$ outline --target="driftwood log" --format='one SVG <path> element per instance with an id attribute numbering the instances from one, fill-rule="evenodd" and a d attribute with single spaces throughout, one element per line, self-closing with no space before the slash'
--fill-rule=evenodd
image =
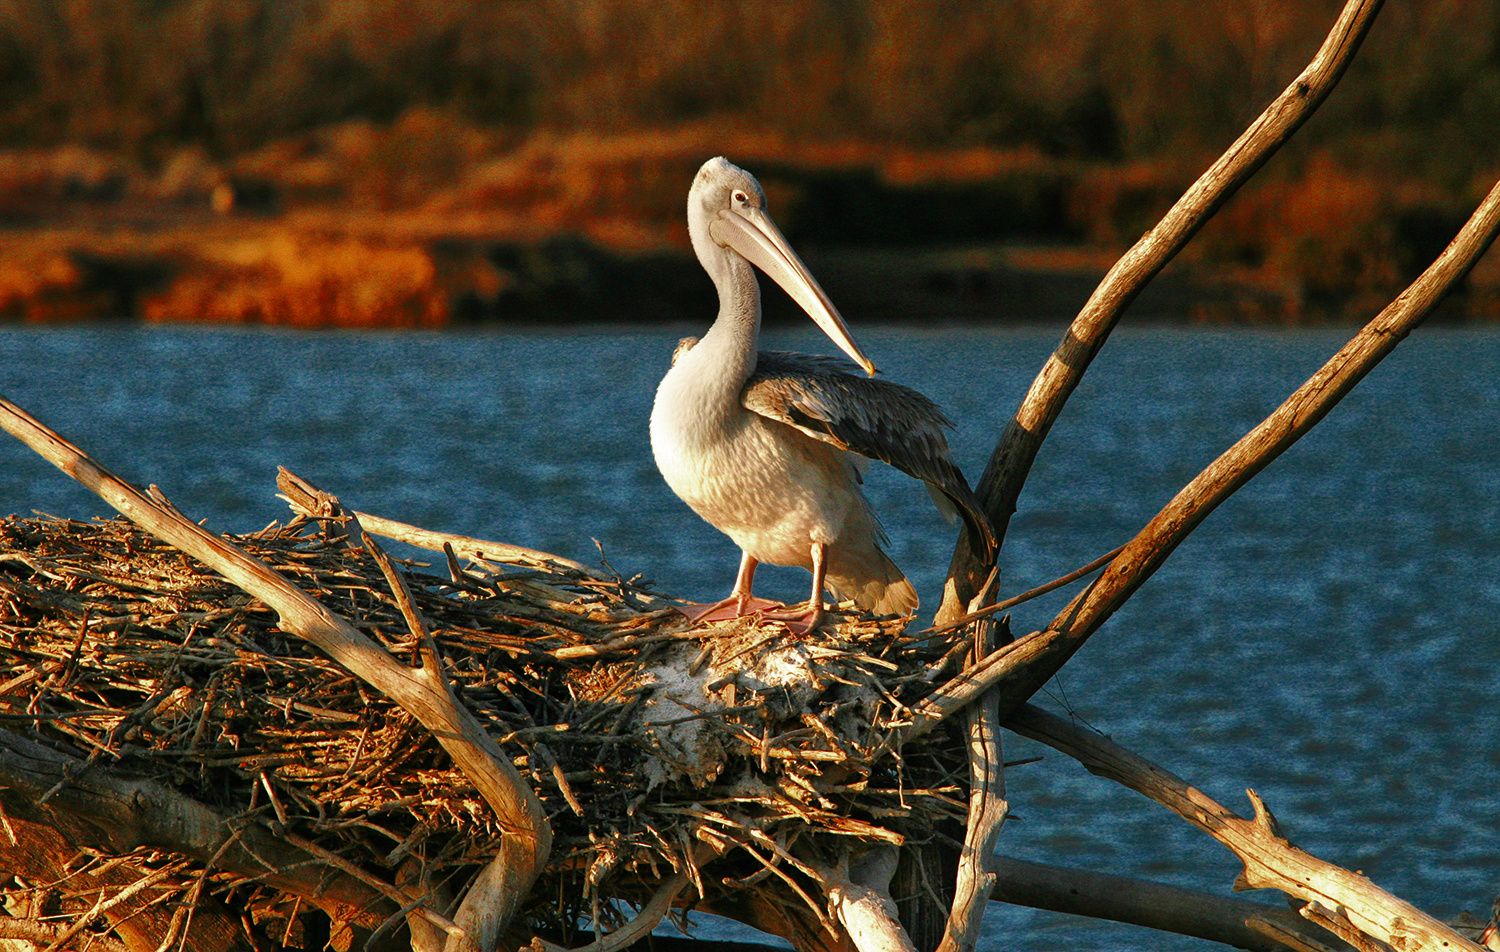
<path id="1" fill-rule="evenodd" d="M 1500 229 L 1500 185 L 1430 268 L 1280 407 L 1191 482 L 1127 544 L 1057 583 L 1082 586 L 1064 610 L 1039 630 L 1013 639 L 999 613 L 1034 593 L 997 603 L 998 576 L 959 540 L 936 626 L 916 633 L 897 622 L 838 614 L 812 638 L 747 621 L 694 627 L 641 585 L 539 552 L 423 531 L 356 512 L 285 471 L 277 482 L 296 516 L 246 537 L 216 537 L 153 491 L 130 487 L 20 408 L 0 400 L 0 425 L 99 495 L 127 520 L 7 519 L 0 533 L 0 948 L 200 949 L 300 948 L 614 950 L 641 939 L 676 908 L 723 913 L 789 939 L 800 951 L 972 950 L 990 898 L 1111 917 L 1254 949 L 1477 949 L 1472 940 L 1355 875 L 1295 848 L 1254 792 L 1246 820 L 1145 758 L 1027 702 L 1144 582 L 1208 514 L 1311 428 L 1460 282 Z M 1285 892 L 1293 911 L 999 857 L 1006 807 L 1001 729 L 1033 737 L 1170 809 L 1236 853 L 1246 867 L 1237 885 Z M 997 445 L 978 489 L 1002 537 L 1036 453 L 1078 382 L 1135 295 L 1306 119 L 1336 84 L 1378 10 L 1379 0 L 1349 0 L 1313 62 L 1106 278 L 1041 371 Z M 390 559 L 372 532 L 432 550 L 435 566 Z"/>

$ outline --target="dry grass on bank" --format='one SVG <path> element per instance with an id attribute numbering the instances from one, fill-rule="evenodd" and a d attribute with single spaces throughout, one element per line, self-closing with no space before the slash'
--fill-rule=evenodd
<path id="1" fill-rule="evenodd" d="M 425 111 L 385 127 L 357 122 L 289 138 L 223 163 L 188 149 L 154 171 L 105 153 L 79 149 L 0 153 L 0 318 L 37 322 L 102 319 L 337 327 L 434 328 L 470 321 L 508 322 L 547 319 L 637 320 L 701 301 L 704 289 L 689 257 L 681 201 L 701 159 L 722 152 L 761 175 L 777 219 L 805 253 L 906 250 L 902 269 L 874 265 L 835 296 L 850 311 L 899 319 L 903 311 L 996 320 L 1065 317 L 1083 298 L 1027 290 L 1040 282 L 1082 278 L 1072 261 L 1106 262 L 1147 229 L 1201 169 L 1191 161 L 1114 164 L 1052 160 L 1032 149 L 912 149 L 857 141 L 813 142 L 702 123 L 662 132 L 543 134 L 518 143 Z M 1326 153 L 1298 159 L 1248 185 L 1186 253 L 1180 272 L 1191 284 L 1174 306 L 1177 320 L 1290 324 L 1335 319 L 1393 295 L 1440 250 L 1467 212 L 1468 187 L 1455 193 L 1348 168 Z M 1473 321 L 1500 317 L 1500 266 L 1481 265 L 1454 314 Z M 960 247 L 1026 247 L 998 272 L 949 271 L 933 256 Z M 674 262 L 662 272 L 641 265 L 642 257 Z M 900 310 L 882 306 L 897 298 L 913 302 Z"/>

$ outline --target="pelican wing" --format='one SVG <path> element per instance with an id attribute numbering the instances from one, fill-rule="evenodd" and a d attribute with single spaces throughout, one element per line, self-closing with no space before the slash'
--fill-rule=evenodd
<path id="1" fill-rule="evenodd" d="M 762 351 L 741 398 L 744 406 L 756 414 L 791 426 L 809 437 L 888 464 L 924 482 L 951 502 L 984 552 L 993 554 L 995 534 L 982 508 L 952 458 L 944 430 L 953 426 L 933 400 L 908 387 L 855 374 L 853 365 L 838 358 L 783 352 Z"/>

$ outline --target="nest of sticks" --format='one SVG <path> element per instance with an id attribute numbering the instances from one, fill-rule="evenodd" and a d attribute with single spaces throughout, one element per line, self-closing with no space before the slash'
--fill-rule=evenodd
<path id="1" fill-rule="evenodd" d="M 551 858 L 524 910 L 527 927 L 565 941 L 584 919 L 607 928 L 665 876 L 687 870 L 705 909 L 754 902 L 797 906 L 811 923 L 826 915 L 808 884 L 806 864 L 852 846 L 943 839 L 965 815 L 969 760 L 961 739 L 936 731 L 917 751 L 892 749 L 891 735 L 964 650 L 954 637 L 911 637 L 900 623 L 836 614 L 811 638 L 747 621 L 694 626 L 642 584 L 553 564 L 458 563 L 450 553 L 447 565 L 403 564 L 416 607 L 428 622 L 450 683 L 529 781 L 545 807 L 554 837 Z M 277 624 L 276 614 L 208 569 L 128 522 L 12 518 L 0 523 L 0 728 L 87 760 L 92 770 L 153 779 L 221 812 L 270 826 L 374 880 L 392 881 L 413 862 L 456 894 L 496 851 L 500 829 L 477 791 L 414 718 Z M 419 647 L 370 553 L 316 521 L 300 518 L 232 540 L 401 658 L 415 658 Z M 269 932 L 297 945 L 299 904 L 247 876 L 193 863 L 160 878 L 163 857 L 145 851 L 125 859 L 167 884 L 249 908 Z M 715 862 L 701 870 L 706 843 Z"/>

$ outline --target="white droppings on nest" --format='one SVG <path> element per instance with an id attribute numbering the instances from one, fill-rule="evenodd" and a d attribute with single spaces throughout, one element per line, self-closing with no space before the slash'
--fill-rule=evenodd
<path id="1" fill-rule="evenodd" d="M 777 792 L 771 785 L 759 777 L 743 774 L 726 785 L 727 797 L 741 799 L 747 801 L 761 801 L 773 799 Z"/>
<path id="2" fill-rule="evenodd" d="M 656 743 L 658 756 L 644 767 L 650 789 L 672 779 L 687 778 L 700 788 L 718 779 L 727 763 L 725 737 L 715 726 L 714 715 L 737 704 L 764 703 L 780 709 L 807 707 L 826 685 L 827 678 L 819 674 L 807 643 L 791 638 L 781 626 L 758 627 L 753 620 L 745 619 L 723 624 L 701 644 L 687 644 L 641 674 L 641 684 L 654 685 L 639 717 Z"/>
<path id="3" fill-rule="evenodd" d="M 811 651 L 804 642 L 770 638 L 756 646 L 757 650 L 745 652 L 721 665 L 713 665 L 719 679 L 731 678 L 737 686 L 773 705 L 782 713 L 808 707 L 826 686 L 828 678 L 816 668 Z"/>
<path id="4" fill-rule="evenodd" d="M 877 662 L 864 655 L 857 641 L 794 636 L 779 624 L 766 625 L 748 617 L 704 628 L 700 640 L 684 640 L 634 676 L 634 691 L 643 691 L 645 698 L 637 715 L 638 730 L 649 739 L 654 753 L 640 766 L 648 791 L 686 779 L 699 789 L 724 780 L 726 767 L 750 754 L 759 749 L 752 737 L 761 733 L 758 723 L 807 727 L 810 723 L 852 728 L 856 737 L 869 732 L 853 721 L 878 709 L 886 695 L 873 688 L 866 667 Z"/>
<path id="5" fill-rule="evenodd" d="M 706 786 L 718 777 L 726 762 L 722 737 L 710 726 L 710 715 L 725 709 L 722 700 L 706 689 L 714 675 L 710 668 L 702 667 L 694 674 L 695 651 L 685 647 L 642 673 L 641 683 L 656 685 L 641 711 L 641 722 L 655 742 L 658 756 L 642 765 L 650 789 L 675 778 L 685 777 L 698 786 Z"/>
<path id="6" fill-rule="evenodd" d="M 781 645 L 764 652 L 754 664 L 743 671 L 741 678 L 753 678 L 770 687 L 792 687 L 818 681 L 817 675 L 812 667 L 810 654 L 805 644 L 798 641 Z"/>

